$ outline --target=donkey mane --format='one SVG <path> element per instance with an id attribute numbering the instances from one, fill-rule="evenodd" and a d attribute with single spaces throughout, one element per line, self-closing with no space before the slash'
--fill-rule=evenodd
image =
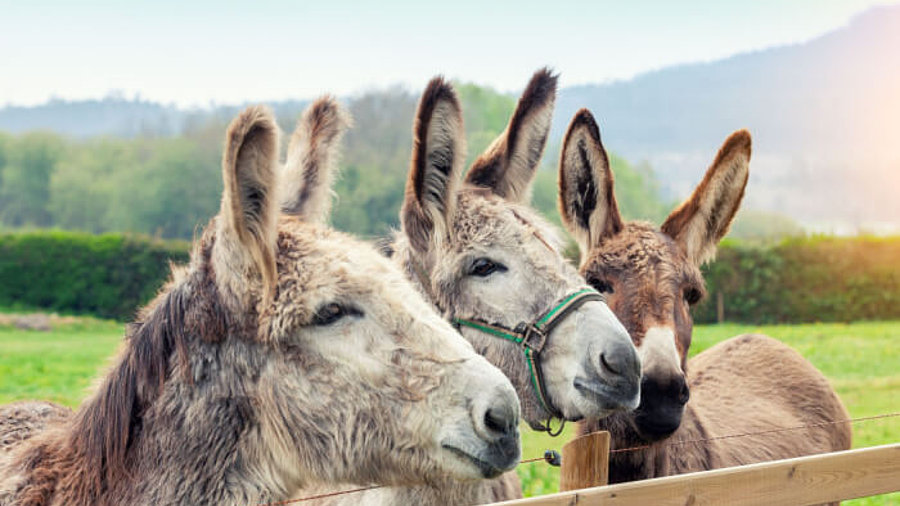
<path id="1" fill-rule="evenodd" d="M 214 342 L 224 338 L 228 315 L 220 304 L 213 274 L 208 261 L 213 242 L 209 232 L 193 254 L 202 257 L 202 267 L 185 279 L 179 279 L 181 268 L 173 266 L 170 281 L 163 287 L 158 296 L 141 311 L 136 322 L 129 324 L 126 331 L 125 344 L 115 364 L 99 385 L 93 396 L 85 402 L 68 423 L 35 437 L 36 444 L 24 455 L 25 470 L 37 471 L 21 491 L 24 504 L 44 504 L 54 493 L 63 495 L 68 503 L 104 503 L 103 495 L 111 483 L 129 476 L 128 459 L 129 451 L 140 434 L 144 412 L 158 398 L 173 367 L 172 359 L 176 356 L 186 383 L 192 384 L 188 355 L 188 344 L 198 338 L 207 342 Z"/>

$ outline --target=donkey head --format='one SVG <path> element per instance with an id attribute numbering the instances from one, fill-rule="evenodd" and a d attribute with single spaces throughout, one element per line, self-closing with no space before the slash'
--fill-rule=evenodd
<path id="1" fill-rule="evenodd" d="M 722 147 L 701 183 L 690 197 L 670 215 L 659 230 L 646 223 L 623 223 L 613 190 L 613 177 L 596 122 L 588 110 L 582 109 L 576 114 L 566 134 L 561 156 L 559 180 L 559 204 L 563 221 L 578 242 L 582 254 L 581 273 L 594 288 L 607 294 L 609 305 L 628 330 L 640 354 L 643 366 L 640 407 L 628 416 L 641 436 L 649 440 L 664 438 L 679 427 L 684 406 L 689 398 L 689 389 L 685 379 L 686 359 L 691 340 L 693 322 L 689 309 L 704 296 L 704 285 L 699 266 L 714 255 L 717 244 L 726 233 L 742 199 L 748 176 L 751 142 L 749 133 L 742 130 L 731 135 Z"/>
<path id="2" fill-rule="evenodd" d="M 545 144 L 555 97 L 556 78 L 544 69 L 535 74 L 519 102 L 507 129 L 474 164 L 463 184 L 459 184 L 465 154 L 461 108 L 452 87 L 440 78 L 432 79 L 421 98 L 415 121 L 412 162 L 401 217 L 403 232 L 395 244 L 398 259 L 445 316 L 458 323 L 464 336 L 492 363 L 501 368 L 517 389 L 526 420 L 536 429 L 552 415 L 571 420 L 601 416 L 637 404 L 640 363 L 628 335 L 598 294 L 589 290 L 595 300 L 579 300 L 568 308 L 565 296 L 590 288 L 560 253 L 554 230 L 527 205 L 530 186 Z M 553 325 L 542 328 L 540 322 L 557 317 Z"/>
<path id="3" fill-rule="evenodd" d="M 492 477 L 514 466 L 519 457 L 518 402 L 509 381 L 474 350 L 415 290 L 398 269 L 367 244 L 330 229 L 322 223 L 328 213 L 335 146 L 348 121 L 333 99 L 316 101 L 302 117 L 290 145 L 287 165 L 278 173 L 278 129 L 269 110 L 248 108 L 232 123 L 227 136 L 223 169 L 225 187 L 212 255 L 215 280 L 236 328 L 246 331 L 259 360 L 247 389 L 252 389 L 259 407 L 261 448 L 252 456 L 265 460 L 268 475 L 279 475 L 290 491 L 309 478 L 328 481 L 410 484 L 448 474 L 461 479 Z"/>

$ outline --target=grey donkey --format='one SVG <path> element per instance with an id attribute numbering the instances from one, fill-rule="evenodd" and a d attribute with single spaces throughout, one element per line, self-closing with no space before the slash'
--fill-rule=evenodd
<path id="1" fill-rule="evenodd" d="M 0 504 L 258 504 L 288 499 L 290 492 L 313 483 L 346 482 L 411 485 L 445 478 L 476 479 L 493 477 L 515 466 L 520 454 L 518 432 L 506 430 L 519 418 L 519 404 L 509 380 L 477 353 L 416 291 L 397 268 L 370 246 L 325 226 L 331 169 L 327 147 L 347 123 L 332 99 L 317 101 L 302 119 L 288 158 L 322 163 L 303 171 L 282 170 L 278 160 L 280 133 L 269 109 L 249 107 L 232 122 L 225 139 L 221 210 L 194 245 L 190 264 L 173 269 L 171 280 L 128 328 L 123 348 L 91 395 L 73 415 L 45 403 L 16 404 L 0 410 Z M 31 430 L 20 421 L 33 421 Z"/>

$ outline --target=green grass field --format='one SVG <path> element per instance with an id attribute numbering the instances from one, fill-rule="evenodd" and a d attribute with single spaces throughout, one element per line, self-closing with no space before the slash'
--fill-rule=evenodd
<path id="1" fill-rule="evenodd" d="M 691 352 L 696 354 L 718 342 L 741 333 L 758 332 L 775 337 L 797 349 L 831 380 L 853 417 L 876 415 L 900 410 L 900 322 L 865 322 L 850 324 L 812 324 L 757 327 L 731 324 L 696 327 Z M 49 332 L 26 331 L 0 326 L 0 403 L 23 399 L 45 399 L 76 407 L 83 398 L 93 379 L 99 374 L 122 340 L 123 326 L 116 323 L 90 319 L 80 319 L 75 323 L 62 325 Z M 900 441 L 900 419 L 895 418 L 854 424 L 854 446 L 861 447 Z M 526 495 L 538 495 L 558 491 L 558 470 L 539 462 L 521 465 L 518 469 Z M 560 437 L 553 439 L 541 433 L 532 432 L 523 427 L 523 458 L 541 456 L 545 449 L 559 449 L 571 436 L 573 429 L 570 425 Z M 900 494 L 845 502 L 854 505 L 871 505 L 900 504 Z"/>

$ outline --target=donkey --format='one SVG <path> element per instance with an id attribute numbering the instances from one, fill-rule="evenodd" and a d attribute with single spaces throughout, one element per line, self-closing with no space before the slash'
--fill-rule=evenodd
<path id="1" fill-rule="evenodd" d="M 545 145 L 555 98 L 557 78 L 544 68 L 533 76 L 517 105 L 506 131 L 474 162 L 461 186 L 459 182 L 465 157 L 461 109 L 452 86 L 439 78 L 433 79 L 423 94 L 415 120 L 412 162 L 401 213 L 402 230 L 393 242 L 394 258 L 410 278 L 447 319 L 453 322 L 476 349 L 510 378 L 521 400 L 524 418 L 535 430 L 548 429 L 542 422 L 553 417 L 565 420 L 602 417 L 612 412 L 635 407 L 639 394 L 640 362 L 628 334 L 602 299 L 592 290 L 560 253 L 558 233 L 529 206 L 530 187 Z M 575 306 L 559 306 L 559 302 L 586 291 L 590 297 Z M 561 317 L 541 327 L 541 315 L 554 308 Z"/>
<path id="2" fill-rule="evenodd" d="M 577 241 L 582 255 L 580 271 L 592 286 L 607 295 L 610 306 L 624 324 L 638 348 L 643 365 L 640 406 L 634 411 L 580 424 L 580 433 L 607 429 L 612 435 L 612 449 L 642 447 L 638 450 L 611 454 L 608 477 L 614 483 L 847 449 L 852 439 L 848 423 L 822 425 L 798 431 L 690 444 L 671 443 L 788 427 L 795 427 L 848 419 L 847 411 L 825 377 L 793 349 L 767 336 L 751 334 L 738 336 L 721 343 L 687 361 L 693 325 L 690 308 L 704 297 L 704 283 L 699 267 L 714 256 L 717 243 L 724 237 L 741 203 L 748 177 L 752 137 L 743 129 L 727 138 L 699 186 L 665 221 L 660 229 L 642 222 L 623 222 L 613 190 L 614 179 L 597 125 L 590 112 L 583 108 L 574 117 L 564 139 L 559 168 L 559 208 L 565 225 Z"/>
<path id="3" fill-rule="evenodd" d="M 73 416 L 54 421 L 0 456 L 0 504 L 259 504 L 287 499 L 290 492 L 309 483 L 348 481 L 385 484 L 417 484 L 451 476 L 461 479 L 490 478 L 512 468 L 519 459 L 518 402 L 510 382 L 429 306 L 395 267 L 370 246 L 322 225 L 328 203 L 329 149 L 347 122 L 331 99 L 318 100 L 301 120 L 300 131 L 306 142 L 292 142 L 290 158 L 325 162 L 301 174 L 287 172 L 287 184 L 279 184 L 279 130 L 269 109 L 250 106 L 231 123 L 224 144 L 222 209 L 195 243 L 189 265 L 173 269 L 170 281 L 129 327 L 123 349 L 95 391 Z"/>
<path id="4" fill-rule="evenodd" d="M 561 255 L 555 230 L 527 206 L 531 183 L 545 147 L 555 99 L 557 77 L 545 69 L 535 73 L 521 97 L 505 132 L 476 160 L 460 186 L 465 153 L 461 108 L 452 86 L 439 77 L 432 80 L 423 92 L 415 118 L 412 160 L 400 217 L 402 228 L 390 246 L 394 260 L 446 318 L 456 323 L 475 349 L 510 377 L 522 404 L 524 418 L 534 429 L 549 430 L 549 419 L 573 420 L 602 417 L 616 411 L 636 407 L 639 396 L 640 363 L 630 338 L 608 307 Z M 328 504 L 474 504 L 521 497 L 521 488 L 513 472 L 494 482 L 464 483 L 448 478 L 425 487 L 381 489 L 331 498 Z M 552 325 L 542 326 L 541 315 L 559 308 Z"/>

